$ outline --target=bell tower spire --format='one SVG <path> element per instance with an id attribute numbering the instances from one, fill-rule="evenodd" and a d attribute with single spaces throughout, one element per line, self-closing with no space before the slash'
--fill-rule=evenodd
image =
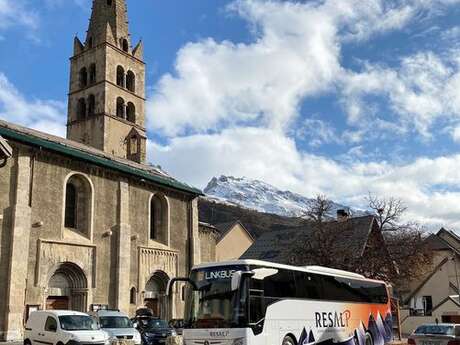
<path id="1" fill-rule="evenodd" d="M 114 40 L 117 45 L 121 43 L 122 45 L 122 40 L 126 39 L 129 45 L 130 38 L 129 37 L 129 29 L 127 17 L 127 10 L 125 0 L 93 0 L 92 13 L 85 43 L 87 44 L 92 43 L 96 45 L 107 42 L 108 36 Z"/>
<path id="2" fill-rule="evenodd" d="M 85 42 L 83 43 L 76 37 L 74 41 L 74 55 L 71 59 L 70 86 L 68 108 L 67 138 L 86 144 L 114 155 L 141 163 L 145 161 L 146 152 L 145 107 L 145 65 L 143 61 L 143 46 L 141 41 L 132 49 L 129 33 L 126 0 L 93 0 L 91 17 Z"/>

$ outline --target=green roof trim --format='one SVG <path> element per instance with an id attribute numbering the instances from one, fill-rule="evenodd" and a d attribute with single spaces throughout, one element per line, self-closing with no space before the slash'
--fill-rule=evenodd
<path id="1" fill-rule="evenodd" d="M 6 128 L 0 126 L 0 135 L 8 139 L 14 140 L 35 146 L 41 147 L 53 151 L 78 159 L 82 160 L 107 168 L 119 171 L 127 174 L 134 175 L 138 177 L 161 185 L 199 196 L 203 195 L 203 191 L 172 179 L 155 175 L 143 170 L 106 158 L 97 156 L 63 144 L 61 144 L 44 139 L 21 133 L 12 129 Z"/>

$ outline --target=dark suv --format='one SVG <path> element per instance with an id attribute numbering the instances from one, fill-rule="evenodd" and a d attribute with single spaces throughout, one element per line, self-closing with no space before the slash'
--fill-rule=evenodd
<path id="1" fill-rule="evenodd" d="M 160 345 L 165 344 L 168 337 L 177 335 L 176 331 L 171 327 L 168 324 L 165 320 L 158 319 L 150 317 L 138 317 L 136 321 L 137 325 L 137 328 L 141 335 L 143 345 Z"/>

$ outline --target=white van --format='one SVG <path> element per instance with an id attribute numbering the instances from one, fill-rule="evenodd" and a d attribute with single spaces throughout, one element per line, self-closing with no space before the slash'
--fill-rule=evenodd
<path id="1" fill-rule="evenodd" d="M 25 330 L 24 341 L 24 345 L 78 345 L 82 344 L 89 345 L 109 345 L 110 343 L 108 334 L 99 328 L 98 324 L 88 315 L 83 313 L 71 311 L 37 311 L 30 314 Z"/>

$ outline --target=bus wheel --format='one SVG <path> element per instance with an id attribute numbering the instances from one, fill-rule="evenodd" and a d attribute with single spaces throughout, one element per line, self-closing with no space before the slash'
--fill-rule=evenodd
<path id="1" fill-rule="evenodd" d="M 374 345 L 373 339 L 371 334 L 370 333 L 366 333 L 365 345 Z"/>
<path id="2" fill-rule="evenodd" d="M 291 336 L 286 336 L 283 340 L 282 345 L 296 345 L 295 341 L 293 340 Z"/>

